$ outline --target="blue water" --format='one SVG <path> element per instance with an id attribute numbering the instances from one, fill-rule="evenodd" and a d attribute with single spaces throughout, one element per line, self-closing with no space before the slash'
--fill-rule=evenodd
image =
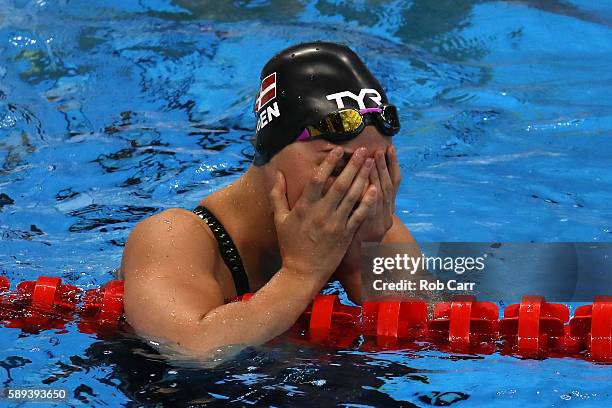
<path id="1" fill-rule="evenodd" d="M 0 0 L 0 271 L 15 284 L 47 273 L 86 290 L 112 279 L 129 231 L 140 219 L 169 207 L 193 208 L 201 198 L 238 177 L 249 165 L 253 150 L 249 142 L 255 126 L 251 108 L 261 66 L 274 52 L 297 42 L 320 39 L 344 42 L 354 48 L 374 71 L 401 112 L 403 132 L 395 138 L 404 178 L 398 197 L 398 213 L 419 241 L 612 241 L 612 97 L 612 3 L 579 1 L 304 1 L 90 1 Z M 69 324 L 67 334 L 50 330 L 32 334 L 0 327 L 0 378 L 3 387 L 46 386 L 70 390 L 70 404 L 129 406 L 162 404 L 311 405 L 316 395 L 322 406 L 404 405 L 509 406 L 611 406 L 611 368 L 573 359 L 523 360 L 507 356 L 454 356 L 434 351 L 366 353 L 358 349 L 336 350 L 276 345 L 249 350 L 244 357 L 212 369 L 174 367 L 160 358 L 152 347 L 126 334 L 107 338 L 85 335 Z"/>

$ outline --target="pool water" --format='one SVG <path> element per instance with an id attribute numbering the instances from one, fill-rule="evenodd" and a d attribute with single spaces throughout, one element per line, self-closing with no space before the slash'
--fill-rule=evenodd
<path id="1" fill-rule="evenodd" d="M 250 165 L 255 122 L 251 109 L 262 64 L 277 51 L 294 43 L 318 39 L 344 42 L 356 50 L 380 79 L 391 100 L 400 108 L 403 131 L 395 140 L 404 176 L 396 208 L 418 241 L 608 242 L 612 240 L 612 69 L 612 6 L 608 2 L 568 1 L 312 1 L 90 1 L 0 0 L 0 271 L 15 283 L 53 274 L 86 290 L 113 279 L 129 231 L 140 219 L 170 207 L 193 208 L 202 197 L 237 178 Z M 72 324 L 65 329 L 31 333 L 0 327 L 0 378 L 4 387 L 47 387 L 69 389 L 71 405 L 251 405 L 316 406 L 444 405 L 469 406 L 611 406 L 611 367 L 573 359 L 524 360 L 505 355 L 452 355 L 433 350 L 366 352 L 358 347 L 338 350 L 281 343 L 246 350 L 240 357 L 214 368 L 177 367 L 160 357 L 152 346 L 125 332 L 101 336 L 85 335 Z M 343 292 L 332 284 L 326 292 Z"/>

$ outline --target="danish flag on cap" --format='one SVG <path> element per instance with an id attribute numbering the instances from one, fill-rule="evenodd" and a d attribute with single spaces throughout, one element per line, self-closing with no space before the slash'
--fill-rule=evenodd
<path id="1" fill-rule="evenodd" d="M 257 112 L 265 105 L 276 97 L 276 72 L 273 72 L 262 80 L 261 86 L 257 95 L 254 107 L 254 111 Z"/>

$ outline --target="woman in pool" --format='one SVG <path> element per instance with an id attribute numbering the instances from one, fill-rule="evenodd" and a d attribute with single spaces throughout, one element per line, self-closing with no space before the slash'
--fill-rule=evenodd
<path id="1" fill-rule="evenodd" d="M 297 45 L 278 53 L 262 68 L 261 85 L 254 108 L 257 119 L 256 152 L 254 163 L 238 180 L 203 199 L 193 212 L 182 209 L 169 209 L 141 221 L 130 234 L 124 250 L 121 269 L 125 285 L 125 317 L 134 329 L 145 336 L 164 339 L 192 353 L 208 353 L 224 346 L 261 344 L 286 331 L 331 278 L 338 279 L 353 302 L 361 303 L 360 251 L 362 242 L 414 242 L 410 232 L 395 214 L 395 197 L 400 181 L 400 171 L 391 136 L 400 130 L 397 114 L 378 82 L 355 53 L 344 45 L 316 42 Z M 246 292 L 256 293 L 248 302 L 224 303 L 229 299 Z"/>

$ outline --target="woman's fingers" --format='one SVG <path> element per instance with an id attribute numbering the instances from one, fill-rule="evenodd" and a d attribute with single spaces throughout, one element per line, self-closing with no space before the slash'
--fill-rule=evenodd
<path id="1" fill-rule="evenodd" d="M 376 187 L 377 193 L 373 215 L 375 215 L 380 212 L 381 212 L 383 207 L 380 181 L 377 168 L 376 169 L 375 165 L 370 173 L 369 180 L 369 184 Z"/>
<path id="2" fill-rule="evenodd" d="M 323 199 L 328 207 L 328 210 L 335 211 L 339 204 L 347 193 L 353 183 L 353 181 L 364 163 L 365 161 L 366 148 L 359 148 L 352 155 L 351 159 L 326 193 Z"/>
<path id="3" fill-rule="evenodd" d="M 381 189 L 381 183 L 377 167 L 373 169 L 370 174 L 370 183 L 376 186 L 379 190 L 380 193 Z"/>
<path id="4" fill-rule="evenodd" d="M 387 161 L 389 170 L 389 174 L 394 187 L 394 191 L 397 192 L 398 189 L 401 182 L 401 173 L 398 160 L 397 153 L 394 146 L 390 145 L 387 149 Z"/>
<path id="5" fill-rule="evenodd" d="M 381 185 L 383 200 L 384 205 L 389 209 L 393 200 L 393 192 L 394 190 L 393 185 L 386 163 L 385 156 L 384 152 L 379 150 L 375 153 L 376 161 L 376 165 Z"/>
<path id="6" fill-rule="evenodd" d="M 327 156 L 319 167 L 315 169 L 310 181 L 306 186 L 300 199 L 303 198 L 313 203 L 321 199 L 323 190 L 326 182 L 332 173 L 338 161 L 343 155 L 343 148 L 337 145 Z"/>
<path id="7" fill-rule="evenodd" d="M 338 208 L 338 215 L 342 220 L 346 220 L 358 201 L 361 199 L 365 188 L 367 188 L 369 181 L 369 176 L 372 170 L 375 161 L 371 158 L 367 158 L 359 172 L 356 178 L 353 182 L 349 190 L 342 200 Z"/>
<path id="8" fill-rule="evenodd" d="M 286 195 L 286 183 L 283 173 L 277 170 L 275 183 L 270 193 L 270 196 L 274 211 L 274 216 L 277 221 L 282 220 L 289 212 L 289 206 Z"/>
<path id="9" fill-rule="evenodd" d="M 378 193 L 377 189 L 374 185 L 370 185 L 363 198 L 360 202 L 357 208 L 350 216 L 347 222 L 347 232 L 352 236 L 362 224 L 366 219 L 370 218 L 375 210 L 376 202 Z"/>
<path id="10" fill-rule="evenodd" d="M 393 184 L 393 195 L 391 203 L 391 208 L 393 214 L 395 211 L 395 197 L 399 188 L 401 181 L 401 172 L 397 155 L 394 145 L 390 145 L 387 150 L 387 161 L 389 170 L 389 174 Z"/>

